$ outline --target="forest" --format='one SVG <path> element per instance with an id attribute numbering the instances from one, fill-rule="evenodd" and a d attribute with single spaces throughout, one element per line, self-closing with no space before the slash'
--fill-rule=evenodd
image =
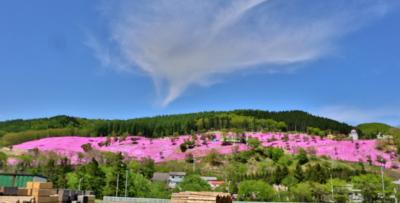
<path id="1" fill-rule="evenodd" d="M 302 111 L 285 111 L 277 112 L 257 110 L 235 110 L 231 111 L 216 111 L 160 116 L 122 120 L 88 119 L 69 116 L 58 116 L 47 118 L 24 120 L 20 119 L 0 122 L 0 145 L 12 145 L 31 140 L 52 136 L 64 136 L 68 135 L 77 136 L 113 136 L 140 135 L 153 138 L 176 135 L 190 134 L 194 132 L 201 132 L 226 129 L 234 131 L 238 130 L 245 131 L 285 131 L 308 132 L 310 129 L 319 133 L 317 134 L 324 135 L 329 133 L 338 134 L 348 134 L 353 127 L 347 124 L 330 119 L 312 115 Z"/>

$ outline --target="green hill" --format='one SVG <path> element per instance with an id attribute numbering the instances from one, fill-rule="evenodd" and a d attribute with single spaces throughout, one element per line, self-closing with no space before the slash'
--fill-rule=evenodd
<path id="1" fill-rule="evenodd" d="M 364 123 L 359 125 L 358 124 L 357 128 L 361 133 L 362 137 L 367 138 L 375 138 L 378 133 L 387 134 L 389 134 L 389 132 L 393 127 L 383 123 Z"/>
<path id="2" fill-rule="evenodd" d="M 347 124 L 336 121 L 331 119 L 315 116 L 303 111 L 282 111 L 278 112 L 257 110 L 235 110 L 231 111 L 216 111 L 159 116 L 124 120 L 109 120 L 80 118 L 68 116 L 58 116 L 49 118 L 45 118 L 25 120 L 15 120 L 0 122 L 0 140 L 3 145 L 10 145 L 44 137 L 53 136 L 73 135 L 82 136 L 109 136 L 142 135 L 148 137 L 160 137 L 174 135 L 189 134 L 195 132 L 226 129 L 245 131 L 292 131 L 305 132 L 310 128 L 316 128 L 334 133 L 347 134 L 353 127 Z"/>

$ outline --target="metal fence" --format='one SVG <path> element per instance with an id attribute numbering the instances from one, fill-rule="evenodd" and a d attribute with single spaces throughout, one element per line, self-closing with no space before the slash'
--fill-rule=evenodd
<path id="1" fill-rule="evenodd" d="M 170 203 L 170 200 L 168 199 L 164 199 L 146 198 L 142 198 L 124 197 L 106 196 L 104 196 L 102 201 L 99 201 L 99 203 L 111 203 L 115 202 L 128 203 Z M 257 202 L 239 201 L 233 201 L 233 203 L 267 203 L 265 202 Z M 271 203 L 273 202 L 268 202 Z"/>
<path id="2" fill-rule="evenodd" d="M 137 203 L 168 203 L 171 201 L 168 199 L 164 199 L 146 198 L 142 198 L 124 197 L 104 196 L 103 198 L 103 202 L 105 203 L 112 202 Z"/>

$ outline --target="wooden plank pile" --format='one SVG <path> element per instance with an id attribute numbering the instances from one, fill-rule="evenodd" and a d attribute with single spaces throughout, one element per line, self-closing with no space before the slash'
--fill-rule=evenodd
<path id="1" fill-rule="evenodd" d="M 179 193 L 173 193 L 171 197 L 171 203 L 232 203 L 232 199 L 230 194 L 229 193 L 209 192 L 181 192 Z"/>
<path id="2" fill-rule="evenodd" d="M 26 188 L 8 187 L 0 187 L 0 203 L 95 203 L 95 196 L 89 191 L 84 192 L 82 191 L 63 189 L 54 189 L 52 182 L 27 182 Z"/>
<path id="3" fill-rule="evenodd" d="M 16 202 L 21 203 L 32 203 L 34 202 L 33 197 L 29 196 L 0 196 L 0 203 L 18 203 Z"/>
<path id="4" fill-rule="evenodd" d="M 16 187 L 0 187 L 0 195 L 7 196 L 16 196 L 18 193 L 18 188 Z"/>
<path id="5" fill-rule="evenodd" d="M 35 201 L 35 203 L 58 203 L 59 201 L 58 194 L 57 196 L 57 191 L 53 188 L 53 184 L 50 182 L 42 183 L 44 182 L 28 182 L 27 185 L 27 192 L 28 196 L 33 196 Z"/>

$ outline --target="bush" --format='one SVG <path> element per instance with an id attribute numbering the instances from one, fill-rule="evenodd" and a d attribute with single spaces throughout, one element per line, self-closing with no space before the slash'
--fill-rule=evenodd
<path id="1" fill-rule="evenodd" d="M 187 145 L 184 143 L 183 142 L 180 146 L 181 153 L 182 152 L 186 152 L 187 148 Z"/>
<path id="2" fill-rule="evenodd" d="M 257 148 L 261 145 L 261 141 L 259 139 L 255 138 L 249 138 L 247 142 L 247 145 L 251 147 L 252 149 L 256 149 Z"/>
<path id="3" fill-rule="evenodd" d="M 194 163 L 194 157 L 192 153 L 189 153 L 185 155 L 185 161 L 188 163 Z"/>
<path id="4" fill-rule="evenodd" d="M 271 186 L 265 182 L 260 180 L 245 180 L 247 181 L 243 181 L 239 184 L 238 195 L 238 199 L 242 201 L 270 201 L 273 199 L 274 195 L 274 191 L 272 187 L 273 186 Z"/>
<path id="5" fill-rule="evenodd" d="M 188 175 L 190 176 L 186 176 L 182 182 L 178 185 L 179 190 L 182 191 L 209 191 L 211 190 L 211 186 L 204 180 L 199 176 L 197 175 Z"/>

